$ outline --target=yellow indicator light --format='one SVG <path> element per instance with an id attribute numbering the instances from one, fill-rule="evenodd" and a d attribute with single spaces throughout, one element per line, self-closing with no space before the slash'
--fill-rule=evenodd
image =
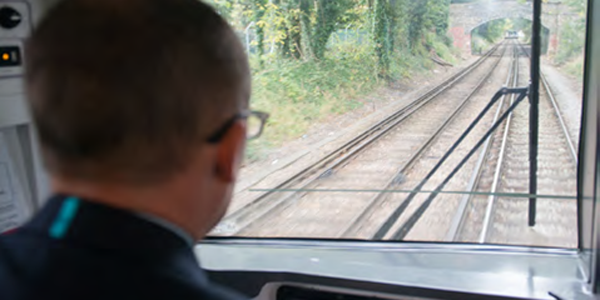
<path id="1" fill-rule="evenodd" d="M 2 60 L 6 61 L 10 59 L 10 55 L 7 53 L 3 53 L 2 56 Z"/>

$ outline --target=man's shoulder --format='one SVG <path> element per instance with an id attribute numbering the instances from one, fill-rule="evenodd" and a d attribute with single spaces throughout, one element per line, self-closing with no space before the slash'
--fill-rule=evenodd
<path id="1" fill-rule="evenodd" d="M 157 266 L 148 267 L 120 257 L 116 254 L 73 244 L 68 241 L 54 241 L 34 233 L 18 232 L 0 238 L 0 287 L 0 300 L 49 299 L 128 299 L 200 299 L 231 300 L 244 298 L 235 293 L 221 287 L 187 274 L 180 274 L 168 264 L 167 260 L 163 261 L 165 267 Z"/>

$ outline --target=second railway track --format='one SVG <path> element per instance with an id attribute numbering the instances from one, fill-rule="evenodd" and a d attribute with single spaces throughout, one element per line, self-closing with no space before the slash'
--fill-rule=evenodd
<path id="1" fill-rule="evenodd" d="M 563 247 L 577 247 L 577 209 L 576 200 L 572 198 L 576 193 L 577 163 L 577 148 L 568 131 L 550 85 L 542 74 L 539 108 L 540 112 L 538 149 L 538 193 L 545 195 L 557 195 L 558 197 L 549 199 L 541 198 L 537 200 L 537 222 L 533 228 L 527 225 L 528 198 L 503 196 L 502 193 L 528 193 L 529 175 L 528 162 L 528 105 L 522 105 L 516 108 L 503 131 L 497 133 L 495 145 L 491 152 L 490 162 L 482 172 L 482 177 L 477 191 L 500 193 L 500 195 L 474 196 L 470 201 L 461 230 L 457 234 L 455 241 Z M 528 69 L 527 58 L 523 48 L 519 46 L 519 72 L 527 74 Z M 526 76 L 520 76 L 520 85 L 526 85 Z M 561 199 L 559 195 L 564 195 L 566 199 Z"/>
<path id="2" fill-rule="evenodd" d="M 402 239 L 436 241 L 443 240 L 446 230 L 451 225 L 449 217 L 458 205 L 458 195 L 438 195 L 434 201 L 429 202 L 430 193 L 420 193 L 419 190 L 433 190 L 459 161 L 467 153 L 478 138 L 492 121 L 491 116 L 486 115 L 481 122 L 456 150 L 452 153 L 441 167 L 421 186 L 424 178 L 428 176 L 431 171 L 464 130 L 488 102 L 497 89 L 504 84 L 504 74 L 510 62 L 510 56 L 503 56 L 503 62 L 493 71 L 497 74 L 491 78 L 486 90 L 478 93 L 477 97 L 465 111 L 463 117 L 452 123 L 435 146 L 428 149 L 420 160 L 406 172 L 407 180 L 396 189 L 414 191 L 410 193 L 391 193 L 387 194 L 379 209 L 375 211 L 364 221 L 362 227 L 354 237 L 374 239 Z M 463 190 L 468 180 L 466 170 L 473 169 L 473 164 L 470 160 L 448 184 L 446 188 L 454 191 Z"/>

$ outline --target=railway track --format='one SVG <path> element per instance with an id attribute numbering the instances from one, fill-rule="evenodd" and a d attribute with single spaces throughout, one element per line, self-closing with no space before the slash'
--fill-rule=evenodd
<path id="1" fill-rule="evenodd" d="M 475 62 L 444 81 L 438 85 L 420 95 L 413 101 L 387 117 L 373 125 L 359 135 L 329 153 L 322 158 L 306 167 L 283 181 L 274 185 L 273 190 L 280 190 L 288 188 L 296 188 L 309 185 L 310 182 L 329 173 L 337 168 L 369 146 L 372 142 L 385 135 L 395 126 L 403 122 L 405 118 L 411 115 L 421 107 L 437 97 L 442 93 L 454 86 L 484 62 L 488 57 L 492 55 L 499 44 Z M 232 203 L 225 221 L 221 224 L 220 229 L 225 229 L 222 227 L 230 227 L 225 230 L 217 230 L 215 233 L 226 231 L 231 232 L 231 226 L 228 225 L 244 218 L 247 213 L 269 205 L 281 201 L 280 192 L 267 192 L 246 200 L 238 201 L 238 199 Z M 275 201 L 271 201 L 275 193 L 277 194 Z"/>
<path id="2" fill-rule="evenodd" d="M 434 190 L 461 159 L 471 150 L 472 146 L 493 121 L 492 115 L 486 115 L 480 122 L 480 126 L 475 127 L 471 133 L 454 151 L 436 171 L 435 167 L 444 156 L 447 150 L 451 148 L 459 136 L 489 101 L 498 88 L 504 84 L 503 76 L 494 76 L 486 90 L 482 91 L 463 114 L 464 117 L 451 124 L 443 137 L 436 143 L 435 147 L 431 147 L 415 165 L 406 172 L 407 181 L 397 188 L 414 192 L 408 193 L 390 193 L 386 195 L 387 200 L 382 203 L 379 209 L 363 222 L 362 229 L 358 231 L 355 237 L 370 239 L 399 239 L 437 241 L 443 240 L 444 234 L 450 225 L 449 217 L 458 205 L 458 195 L 439 195 L 435 198 L 430 198 L 431 194 L 419 192 L 425 190 Z M 464 189 L 468 180 L 465 176 L 469 169 L 473 168 L 473 163 L 469 161 L 451 181 L 446 184 L 446 189 L 458 191 Z M 503 64 L 509 65 L 508 56 Z M 508 68 L 498 68 L 497 72 Z"/>
<path id="3" fill-rule="evenodd" d="M 460 219 L 459 226 L 448 232 L 447 241 L 512 244 L 541 246 L 566 247 L 572 248 L 577 246 L 576 199 L 537 199 L 537 224 L 533 228 L 527 225 L 528 199 L 506 196 L 486 196 L 476 195 L 468 199 L 468 207 L 462 212 L 457 212 L 455 219 Z M 576 190 L 577 158 L 576 145 L 571 139 L 549 84 L 542 75 L 540 99 L 540 127 L 538 166 L 538 194 L 575 196 Z M 503 129 L 496 133 L 494 142 L 488 154 L 487 164 L 478 171 L 481 176 L 472 190 L 495 193 L 528 193 L 529 174 L 528 165 L 528 105 L 520 105 L 505 123 Z M 528 64 L 518 63 L 516 69 L 527 75 Z M 527 76 L 521 76 L 517 81 L 521 86 L 525 85 Z M 516 62 L 527 59 L 520 55 Z M 519 46 L 519 53 L 525 53 Z"/>
<path id="4" fill-rule="evenodd" d="M 527 198 L 513 197 L 515 193 L 528 194 L 528 105 L 520 105 L 498 130 L 494 139 L 485 141 L 476 161 L 470 160 L 474 167 L 465 164 L 450 182 L 441 181 L 449 172 L 440 168 L 437 173 L 422 174 L 421 178 L 431 177 L 429 181 L 414 182 L 404 188 L 416 190 L 407 197 L 395 194 L 396 201 L 391 201 L 387 211 L 393 211 L 392 215 L 379 214 L 368 223 L 375 224 L 377 220 L 385 220 L 370 238 L 377 239 L 451 241 L 568 247 L 576 247 L 576 202 L 571 196 L 575 194 L 577 161 L 576 146 L 572 141 L 550 87 L 542 75 L 542 99 L 540 103 L 540 124 L 538 186 L 539 193 L 549 195 L 566 195 L 565 199 L 538 199 L 538 224 L 531 229 L 527 224 Z M 513 61 L 507 85 L 512 82 L 514 86 L 526 86 L 528 76 L 519 76 L 519 72 L 528 74 L 527 65 L 518 63 L 523 55 L 517 55 Z M 421 193 L 417 190 L 440 190 L 441 188 L 457 191 L 461 190 L 497 193 L 513 193 L 507 197 L 463 195 L 459 202 L 457 195 Z M 498 104 L 495 117 L 515 101 L 514 96 L 509 102 Z M 414 167 L 419 170 L 429 170 L 433 168 L 425 159 Z M 454 168 L 453 159 L 449 158 L 444 165 Z M 523 53 L 520 45 L 514 53 Z"/>
<path id="5" fill-rule="evenodd" d="M 488 207 L 490 217 L 486 220 L 487 232 L 482 233 L 481 241 L 492 243 L 511 243 L 525 245 L 571 247 L 577 247 L 577 205 L 575 199 L 537 199 L 537 221 L 534 227 L 527 227 L 527 216 L 528 198 L 498 197 Z M 538 172 L 538 193 L 543 194 L 572 196 L 576 194 L 577 162 L 576 146 L 571 139 L 560 111 L 548 83 L 542 73 L 541 83 L 540 102 Z M 527 165 L 527 126 L 528 114 L 527 105 L 519 108 L 514 112 L 514 121 L 506 141 L 507 148 L 502 169 L 503 175 L 498 184 L 500 193 L 519 193 L 528 190 L 528 172 L 522 168 Z"/>
<path id="6" fill-rule="evenodd" d="M 511 113 L 506 120 L 493 135 L 487 139 L 478 157 L 476 167 L 473 169 L 469 183 L 465 191 L 469 192 L 482 191 L 487 191 L 491 193 L 497 192 L 497 187 L 500 174 L 500 169 L 506 147 L 506 139 L 512 119 Z M 461 201 L 455 213 L 451 224 L 446 234 L 445 241 L 450 242 L 460 241 L 473 242 L 484 242 L 484 238 L 487 231 L 484 227 L 485 222 L 484 219 L 489 217 L 488 207 L 485 203 L 493 202 L 494 196 L 484 195 L 478 195 L 467 193 L 461 197 Z M 519 66 L 518 52 L 515 47 L 513 51 L 512 65 L 506 82 L 506 86 L 515 87 L 519 84 Z M 512 95 L 509 100 L 503 97 L 501 104 L 498 106 L 494 120 L 508 108 L 509 104 L 514 102 L 516 96 Z M 476 215 L 471 218 L 470 214 Z M 470 218 L 466 218 L 468 214 Z M 466 238 L 467 234 L 470 238 Z"/>
<path id="7" fill-rule="evenodd" d="M 456 78 L 451 78 L 438 87 L 430 91 L 405 108 L 379 123 L 330 155 L 279 185 L 276 189 L 293 188 L 324 188 L 374 186 L 382 188 L 402 182 L 402 170 L 412 165 L 423 151 L 429 147 L 440 135 L 443 130 L 466 105 L 478 89 L 482 87 L 500 59 L 489 61 L 493 53 L 498 53 L 503 47 L 494 49 L 471 66 L 460 72 Z M 344 235 L 348 227 L 366 208 L 374 206 L 379 196 L 367 193 L 361 193 L 351 196 L 347 193 L 326 193 L 280 192 L 268 192 L 248 203 L 229 215 L 216 231 L 216 235 L 281 236 L 335 237 Z"/>

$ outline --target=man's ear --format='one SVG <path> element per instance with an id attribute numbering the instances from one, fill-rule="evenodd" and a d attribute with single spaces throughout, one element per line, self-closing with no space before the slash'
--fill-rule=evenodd
<path id="1" fill-rule="evenodd" d="M 246 138 L 246 125 L 244 121 L 240 120 L 234 123 L 229 129 L 218 144 L 216 159 L 217 157 L 215 173 L 218 178 L 224 182 L 229 183 L 233 182 L 236 180 L 239 167 L 243 158 Z"/>

